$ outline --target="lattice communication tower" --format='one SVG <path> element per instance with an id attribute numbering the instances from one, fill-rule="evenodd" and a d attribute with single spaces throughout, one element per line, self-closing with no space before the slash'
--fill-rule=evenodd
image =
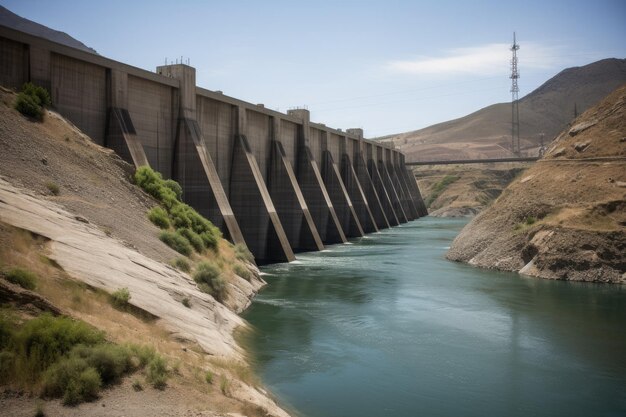
<path id="1" fill-rule="evenodd" d="M 512 118 L 511 149 L 513 153 L 519 156 L 520 154 L 520 141 L 519 130 L 520 126 L 519 119 L 519 103 L 518 92 L 519 94 L 518 80 L 520 76 L 518 70 L 518 64 L 517 51 L 520 47 L 516 40 L 516 35 L 514 31 L 513 44 L 510 50 L 512 51 L 511 70 L 510 78 L 512 82 L 511 88 L 512 100 Z"/>

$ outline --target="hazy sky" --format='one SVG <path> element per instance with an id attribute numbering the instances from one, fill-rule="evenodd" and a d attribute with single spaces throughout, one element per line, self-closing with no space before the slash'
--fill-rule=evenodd
<path id="1" fill-rule="evenodd" d="M 362 127 L 368 137 L 416 129 L 465 115 L 493 103 L 510 101 L 509 61 L 513 30 L 517 32 L 519 44 L 520 97 L 528 93 L 564 68 L 582 65 L 608 57 L 626 58 L 626 1 L 442 1 L 253 1 L 171 1 L 0 0 L 0 4 L 21 16 L 66 32 L 107 57 L 152 71 L 166 60 L 182 56 L 197 68 L 197 85 L 285 112 L 289 108 L 307 106 L 314 121 L 338 128 Z"/>

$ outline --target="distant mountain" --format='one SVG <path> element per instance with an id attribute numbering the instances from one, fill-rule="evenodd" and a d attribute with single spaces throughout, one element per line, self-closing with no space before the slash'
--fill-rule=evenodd
<path id="1" fill-rule="evenodd" d="M 1 6 L 0 7 L 0 25 L 24 32 L 62 44 L 91 53 L 98 54 L 94 49 L 90 48 L 67 34 L 63 32 L 57 31 L 35 22 L 21 17 Z"/>
<path id="2" fill-rule="evenodd" d="M 522 153 L 536 155 L 539 147 L 540 133 L 544 132 L 546 145 L 574 118 L 576 112 L 580 114 L 598 102 L 607 95 L 626 82 L 626 59 L 612 59 L 598 61 L 584 66 L 565 69 L 538 88 L 520 100 L 520 138 Z M 414 131 L 387 136 L 378 139 L 394 142 L 397 148 L 405 153 L 408 161 L 500 157 L 511 156 L 511 103 L 501 103 L 489 106 L 467 116 Z"/>

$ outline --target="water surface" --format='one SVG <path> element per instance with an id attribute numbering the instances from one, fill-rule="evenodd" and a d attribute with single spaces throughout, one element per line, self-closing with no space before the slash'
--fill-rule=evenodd
<path id="1" fill-rule="evenodd" d="M 327 251 L 299 255 L 296 262 L 263 267 L 268 284 L 244 316 L 257 330 L 247 341 L 264 384 L 278 397 L 278 402 L 309 417 L 523 416 L 626 416 L 626 288 L 619 286 L 558 282 L 526 278 L 515 274 L 483 270 L 444 260 L 444 253 L 465 223 L 458 220 L 425 218 L 353 241 L 353 244 L 331 246 Z"/>

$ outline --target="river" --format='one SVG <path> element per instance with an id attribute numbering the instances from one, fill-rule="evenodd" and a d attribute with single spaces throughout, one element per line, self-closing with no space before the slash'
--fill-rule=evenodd
<path id="1" fill-rule="evenodd" d="M 264 385 L 276 395 L 278 402 L 298 415 L 314 417 L 515 416 L 626 416 L 626 287 L 618 286 L 550 281 L 524 277 L 517 274 L 484 270 L 444 260 L 444 254 L 466 221 L 427 217 L 315 253 L 299 254 L 296 262 L 262 267 L 268 284 L 244 316 L 256 329 L 244 340 Z"/>

